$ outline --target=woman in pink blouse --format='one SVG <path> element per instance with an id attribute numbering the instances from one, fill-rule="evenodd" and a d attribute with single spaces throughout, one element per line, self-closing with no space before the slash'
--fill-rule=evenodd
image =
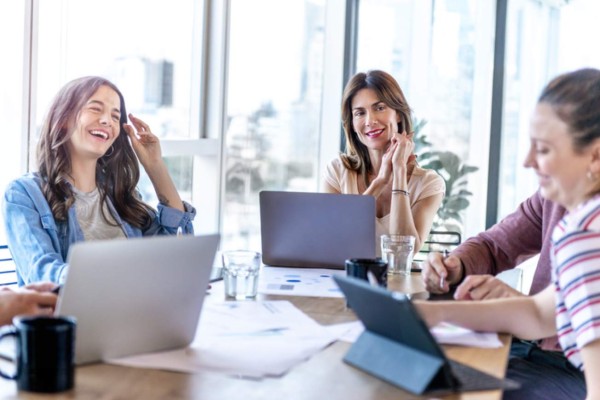
<path id="1" fill-rule="evenodd" d="M 323 190 L 328 193 L 361 194 L 374 196 L 376 200 L 376 227 L 377 239 L 383 234 L 411 235 L 415 237 L 415 252 L 419 251 L 429 233 L 435 215 L 442 201 L 445 191 L 445 181 L 434 171 L 420 168 L 413 153 L 414 147 L 410 108 L 400 87 L 394 78 L 386 72 L 375 70 L 364 73 L 358 73 L 351 78 L 344 91 L 342 105 L 342 118 L 346 141 L 346 151 L 328 165 Z"/>

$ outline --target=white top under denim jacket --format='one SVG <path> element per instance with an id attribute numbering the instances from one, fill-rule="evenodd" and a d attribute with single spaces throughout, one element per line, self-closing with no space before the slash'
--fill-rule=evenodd
<path id="1" fill-rule="evenodd" d="M 9 247 L 16 265 L 18 285 L 22 285 L 39 281 L 50 281 L 63 283 L 68 266 L 66 263 L 69 246 L 73 243 L 85 240 L 73 206 L 69 209 L 66 221 L 55 221 L 51 209 L 41 189 L 41 179 L 37 173 L 30 173 L 10 183 L 4 195 L 3 212 Z M 184 201 L 185 212 L 159 204 L 157 212 L 151 215 L 152 222 L 148 228 L 144 230 L 134 227 L 121 219 L 111 202 L 108 200 L 108 206 L 116 222 L 120 225 L 128 238 L 147 236 L 176 234 L 178 227 L 182 227 L 183 233 L 193 234 L 192 222 L 196 214 L 195 208 Z"/>

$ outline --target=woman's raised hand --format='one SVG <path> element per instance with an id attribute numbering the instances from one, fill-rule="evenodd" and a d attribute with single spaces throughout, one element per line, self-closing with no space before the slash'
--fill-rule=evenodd
<path id="1" fill-rule="evenodd" d="M 397 146 L 397 143 L 390 142 L 389 146 L 384 153 L 379 171 L 377 177 L 383 182 L 387 183 L 391 179 L 393 170 L 392 167 L 392 159 Z"/>
<path id="2" fill-rule="evenodd" d="M 413 133 L 409 134 L 405 131 L 401 132 L 402 133 L 395 132 L 392 139 L 392 143 L 396 144 L 395 150 L 393 154 L 392 161 L 394 169 L 398 168 L 398 169 L 406 167 L 414 150 L 415 143 L 412 139 L 412 134 Z"/>
<path id="3" fill-rule="evenodd" d="M 129 117 L 133 125 L 125 124 L 123 126 L 129 137 L 133 148 L 141 164 L 146 168 L 147 168 L 157 162 L 161 162 L 161 151 L 159 139 L 151 131 L 149 126 L 145 122 L 129 113 Z"/>

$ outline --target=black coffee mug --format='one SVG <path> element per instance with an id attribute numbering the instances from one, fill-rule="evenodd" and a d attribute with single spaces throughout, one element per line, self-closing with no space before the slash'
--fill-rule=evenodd
<path id="1" fill-rule="evenodd" d="M 353 258 L 345 260 L 345 267 L 347 275 L 365 280 L 374 283 L 376 282 L 379 286 L 387 287 L 387 281 L 388 263 L 380 258 Z M 374 278 L 375 282 L 372 282 Z"/>
<path id="2" fill-rule="evenodd" d="M 17 380 L 17 389 L 26 391 L 52 393 L 71 389 L 74 385 L 74 363 L 76 323 L 74 317 L 28 316 L 18 316 L 13 319 L 13 325 L 0 329 L 0 341 L 5 337 L 14 336 L 16 345 L 15 374 L 8 374 L 0 370 L 0 377 Z"/>

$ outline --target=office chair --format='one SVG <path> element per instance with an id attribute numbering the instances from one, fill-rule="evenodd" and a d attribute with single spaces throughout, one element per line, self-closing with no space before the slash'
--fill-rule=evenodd
<path id="1" fill-rule="evenodd" d="M 15 265 L 10 252 L 7 245 L 0 245 L 0 287 L 11 286 L 17 286 L 16 269 Z"/>
<path id="2" fill-rule="evenodd" d="M 432 230 L 428 236 L 419 252 L 413 256 L 414 261 L 419 262 L 425 260 L 430 252 L 442 252 L 446 250 L 450 251 L 457 247 L 461 242 L 461 233 L 454 231 L 440 231 Z"/>

